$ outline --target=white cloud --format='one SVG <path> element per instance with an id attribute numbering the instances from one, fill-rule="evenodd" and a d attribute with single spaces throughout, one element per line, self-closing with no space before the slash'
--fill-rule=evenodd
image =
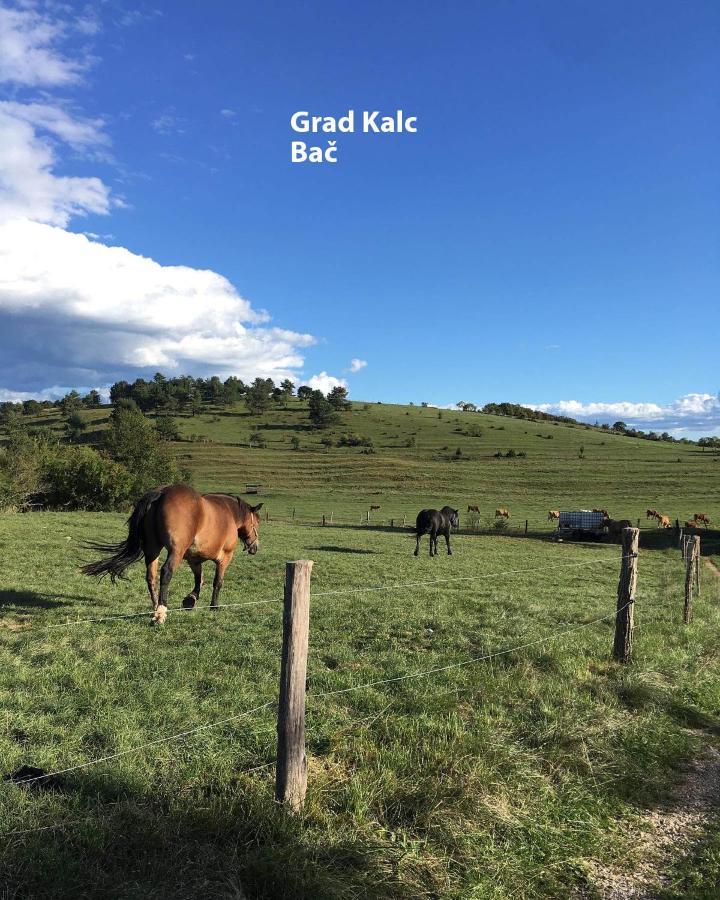
<path id="1" fill-rule="evenodd" d="M 541 411 L 565 415 L 585 420 L 596 420 L 608 422 L 620 420 L 637 427 L 671 431 L 690 430 L 696 432 L 705 429 L 713 429 L 720 426 L 720 396 L 707 393 L 690 393 L 664 405 L 652 402 L 621 401 L 605 402 L 600 401 L 584 403 L 574 400 L 567 400 L 551 403 L 526 404 Z"/>
<path id="2" fill-rule="evenodd" d="M 331 375 L 324 371 L 319 374 L 314 375 L 309 379 L 302 383 L 314 390 L 320 390 L 323 394 L 327 394 L 334 388 L 339 386 L 343 387 L 347 387 L 347 382 L 343 379 L 338 378 Z"/>
<path id="3" fill-rule="evenodd" d="M 53 172 L 57 159 L 55 149 L 50 141 L 39 134 L 39 130 L 43 130 L 77 147 L 104 142 L 97 122 L 73 119 L 64 109 L 45 104 L 0 103 L 0 131 L 2 138 L 0 145 L 0 221 L 22 217 L 57 225 L 66 225 L 72 216 L 91 213 L 106 214 L 116 201 L 111 199 L 109 188 L 97 177 L 60 176 Z"/>
<path id="4" fill-rule="evenodd" d="M 234 109 L 224 108 L 220 110 L 221 116 L 231 119 L 237 116 L 237 113 Z"/>
<path id="5" fill-rule="evenodd" d="M 175 372 L 297 379 L 304 361 L 302 350 L 315 342 L 312 336 L 271 326 L 266 312 L 254 309 L 225 277 L 214 272 L 182 266 L 165 266 L 121 247 L 101 244 L 95 231 L 87 235 L 64 230 L 74 216 L 105 215 L 122 203 L 100 178 L 58 175 L 66 149 L 85 158 L 109 160 L 109 143 L 102 120 L 83 118 L 46 92 L 33 101 L 0 100 L 0 397 L 55 396 L 68 390 L 57 385 L 96 385 L 159 368 Z M 73 30 L 87 36 L 100 27 L 98 21 L 72 19 L 68 6 L 52 7 L 69 18 L 65 24 L 37 11 L 42 6 L 29 0 L 20 7 L 0 7 L 0 80 L 30 87 L 66 86 L 78 80 L 83 65 L 63 56 L 59 44 Z M 152 124 L 161 134 L 182 130 L 183 121 L 170 106 Z M 125 17 L 125 25 L 160 14 L 156 11 Z M 322 373 L 314 378 L 330 387 L 344 382 Z"/>
<path id="6" fill-rule="evenodd" d="M 313 344 L 312 336 L 267 326 L 267 313 L 253 309 L 228 280 L 215 272 L 182 266 L 164 266 L 121 247 L 109 247 L 79 234 L 28 220 L 14 220 L 0 226 L 0 311 L 25 319 L 53 321 L 60 347 L 72 356 L 73 365 L 99 372 L 119 366 L 204 370 L 248 376 L 287 377 L 304 363 L 298 349 Z M 65 327 L 72 335 L 63 337 Z"/>
<path id="7" fill-rule="evenodd" d="M 35 128 L 53 135 L 77 150 L 81 150 L 90 147 L 105 146 L 109 144 L 108 136 L 103 132 L 104 122 L 100 119 L 84 119 L 72 116 L 64 107 L 44 102 L 21 103 L 13 101 L 0 101 L 0 110 L 5 116 L 29 123 Z"/>
<path id="8" fill-rule="evenodd" d="M 55 86 L 71 84 L 78 81 L 85 66 L 83 62 L 64 56 L 57 46 L 66 34 L 68 25 L 27 5 L 23 8 L 0 7 L 0 83 L 5 82 L 28 86 Z M 85 20 L 81 19 L 79 30 L 86 32 Z"/>
<path id="9" fill-rule="evenodd" d="M 353 358 L 350 363 L 350 373 L 357 373 L 368 365 L 367 361 L 357 358 Z"/>
<path id="10" fill-rule="evenodd" d="M 181 134 L 185 133 L 186 120 L 182 117 L 178 116 L 173 108 L 168 108 L 151 122 L 152 128 L 158 133 L 162 135 Z"/>

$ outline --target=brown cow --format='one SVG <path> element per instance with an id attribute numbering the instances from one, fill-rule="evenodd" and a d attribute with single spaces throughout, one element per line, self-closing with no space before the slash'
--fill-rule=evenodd
<path id="1" fill-rule="evenodd" d="M 557 510 L 550 510 L 548 513 L 548 521 L 557 520 L 559 520 L 560 516 L 560 512 Z"/>
<path id="2" fill-rule="evenodd" d="M 695 513 L 693 517 L 694 521 L 703 524 L 707 528 L 710 523 L 710 518 L 708 514 L 704 513 Z"/>
<path id="3" fill-rule="evenodd" d="M 670 517 L 662 515 L 658 515 L 658 523 L 660 528 L 666 529 L 671 527 L 671 521 Z"/>
<path id="4" fill-rule="evenodd" d="M 501 517 L 507 519 L 510 517 L 510 513 L 508 509 L 504 508 L 497 508 L 495 512 L 495 517 Z"/>
<path id="5" fill-rule="evenodd" d="M 478 506 L 476 505 L 468 505 L 467 510 L 468 513 L 473 512 L 478 513 L 478 515 L 480 511 Z"/>

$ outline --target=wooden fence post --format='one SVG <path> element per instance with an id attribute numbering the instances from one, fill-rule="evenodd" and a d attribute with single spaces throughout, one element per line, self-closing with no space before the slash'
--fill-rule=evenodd
<path id="1" fill-rule="evenodd" d="M 693 587 L 697 585 L 699 573 L 700 539 L 697 535 L 688 540 L 688 545 L 685 556 L 686 568 L 684 608 L 683 618 L 684 624 L 690 624 L 692 612 Z"/>
<path id="2" fill-rule="evenodd" d="M 528 521 L 526 518 L 525 523 L 525 530 L 524 532 L 526 536 L 528 532 Z"/>
<path id="3" fill-rule="evenodd" d="M 697 594 L 699 595 L 700 589 L 700 574 L 701 552 L 701 541 L 700 536 L 695 536 L 695 586 Z"/>
<path id="4" fill-rule="evenodd" d="M 278 802 L 285 804 L 295 813 L 303 806 L 307 784 L 307 767 L 305 751 L 305 706 L 306 674 L 308 650 L 310 581 L 313 562 L 305 560 L 286 563 L 283 623 L 283 637 L 277 729 L 278 741 L 275 797 Z"/>
<path id="5" fill-rule="evenodd" d="M 639 528 L 624 528 L 622 532 L 622 551 L 621 568 L 617 592 L 617 610 L 615 620 L 615 631 L 613 649 L 613 657 L 620 662 L 627 664 L 631 661 L 634 623 L 634 605 L 637 582 L 637 571 L 639 536 Z"/>
<path id="6" fill-rule="evenodd" d="M 322 523 L 323 527 L 324 527 L 326 523 L 326 519 L 325 514 L 323 514 L 322 519 Z"/>

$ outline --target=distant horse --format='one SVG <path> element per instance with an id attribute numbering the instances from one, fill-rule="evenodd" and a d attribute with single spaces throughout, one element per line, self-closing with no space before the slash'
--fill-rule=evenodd
<path id="1" fill-rule="evenodd" d="M 495 516 L 498 517 L 506 518 L 506 519 L 510 517 L 510 513 L 508 509 L 504 508 L 497 508 L 495 512 Z"/>
<path id="2" fill-rule="evenodd" d="M 658 514 L 657 510 L 648 508 L 646 511 L 646 518 L 650 519 L 653 518 L 657 518 Z"/>
<path id="3" fill-rule="evenodd" d="M 669 529 L 671 526 L 671 521 L 670 517 L 662 515 L 658 515 L 657 519 L 659 527 L 665 529 Z"/>
<path id="4" fill-rule="evenodd" d="M 137 502 L 128 520 L 128 538 L 116 544 L 92 542 L 86 546 L 111 556 L 81 568 L 84 574 L 102 578 L 109 574 L 113 583 L 132 564 L 144 556 L 146 568 L 146 579 L 154 612 L 152 624 L 164 624 L 167 614 L 169 586 L 172 576 L 185 558 L 195 577 L 194 589 L 183 601 L 184 608 L 192 608 L 198 599 L 203 582 L 202 563 L 211 559 L 215 564 L 211 607 L 217 607 L 226 569 L 230 563 L 239 539 L 250 556 L 259 550 L 258 513 L 263 504 L 252 507 L 239 497 L 218 493 L 200 494 L 186 485 L 178 484 L 151 490 Z M 167 551 L 167 557 L 160 571 L 160 584 L 158 593 L 158 559 L 164 547 Z"/>
<path id="5" fill-rule="evenodd" d="M 558 510 L 550 510 L 548 513 L 548 521 L 559 520 L 560 516 L 560 511 Z"/>
<path id="6" fill-rule="evenodd" d="M 710 518 L 708 514 L 704 513 L 695 513 L 693 517 L 694 521 L 698 523 L 702 523 L 706 528 L 710 525 Z"/>
<path id="7" fill-rule="evenodd" d="M 457 526 L 459 522 L 459 510 L 446 506 L 440 510 L 424 509 L 418 515 L 416 521 L 416 547 L 414 553 L 415 557 L 419 555 L 420 540 L 423 535 L 429 533 L 430 556 L 437 555 L 437 535 L 441 533 L 445 537 L 448 555 L 452 554 L 450 543 L 450 529 Z"/>

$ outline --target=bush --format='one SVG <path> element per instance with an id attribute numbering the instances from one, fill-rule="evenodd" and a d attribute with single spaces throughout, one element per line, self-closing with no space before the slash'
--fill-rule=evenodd
<path id="1" fill-rule="evenodd" d="M 47 457 L 43 481 L 43 495 L 46 506 L 54 508 L 61 507 L 65 509 L 98 511 L 118 509 L 134 499 L 133 487 L 135 482 L 134 476 L 122 465 L 88 447 L 59 447 L 55 452 Z"/>
<path id="2" fill-rule="evenodd" d="M 290 442 L 292 449 L 296 451 L 300 449 L 300 441 L 298 437 L 296 436 L 292 436 L 290 440 Z"/>
<path id="3" fill-rule="evenodd" d="M 345 433 L 340 436 L 338 440 L 338 446 L 346 446 L 355 447 L 359 446 L 364 447 L 372 447 L 373 443 L 372 438 L 363 436 L 356 433 Z"/>
<path id="4" fill-rule="evenodd" d="M 328 448 L 332 448 L 334 445 L 334 440 L 330 435 L 322 436 L 321 443 L 322 445 Z"/>
<path id="5" fill-rule="evenodd" d="M 249 440 L 250 446 L 261 449 L 264 449 L 268 446 L 265 440 L 259 433 L 252 433 Z"/>

